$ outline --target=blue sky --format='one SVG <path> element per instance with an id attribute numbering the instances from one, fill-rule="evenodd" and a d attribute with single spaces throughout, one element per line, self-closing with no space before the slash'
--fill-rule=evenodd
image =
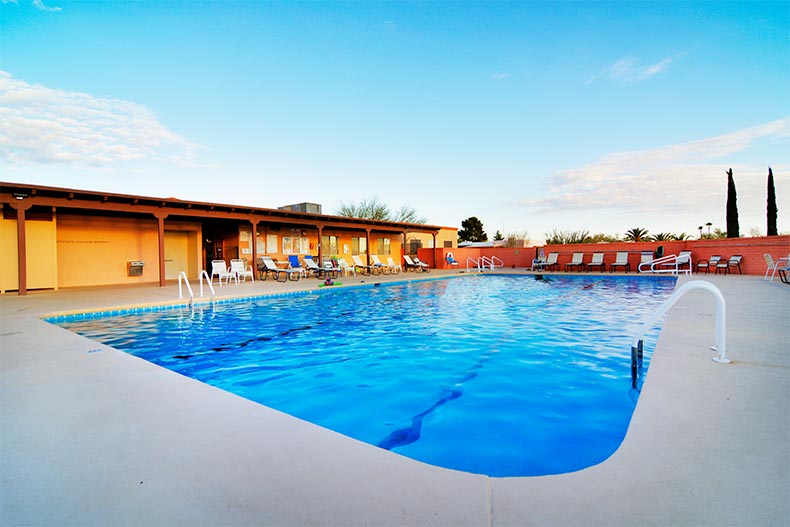
<path id="1" fill-rule="evenodd" d="M 392 207 L 411 206 L 430 223 L 458 227 L 467 216 L 480 217 L 487 232 L 524 233 L 536 243 L 552 228 L 621 234 L 633 227 L 694 234 L 704 222 L 725 228 L 726 169 L 734 168 L 742 235 L 755 228 L 764 235 L 767 166 L 773 167 L 779 207 L 779 231 L 790 232 L 790 2 L 345 2 L 0 0 L 0 180 L 113 192 L 268 207 L 307 201 L 320 203 L 329 214 L 339 205 L 375 196 Z"/>

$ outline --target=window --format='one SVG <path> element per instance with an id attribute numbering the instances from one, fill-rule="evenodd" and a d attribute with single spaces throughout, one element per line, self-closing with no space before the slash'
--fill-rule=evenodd
<path id="1" fill-rule="evenodd" d="M 352 237 L 352 255 L 358 255 L 367 253 L 367 241 L 365 237 Z"/>
<path id="2" fill-rule="evenodd" d="M 321 242 L 322 244 L 322 254 L 325 256 L 336 256 L 339 254 L 338 245 L 338 240 L 337 236 L 331 235 L 329 236 L 322 236 Z"/>
<path id="3" fill-rule="evenodd" d="M 268 234 L 266 238 L 267 242 L 266 253 L 273 254 L 278 252 L 278 236 L 275 234 Z"/>
<path id="4" fill-rule="evenodd" d="M 444 241 L 443 244 L 444 248 L 452 248 L 453 246 L 453 242 L 451 241 Z"/>
<path id="5" fill-rule="evenodd" d="M 309 254 L 309 239 L 305 237 L 282 237 L 282 254 Z"/>
<path id="6" fill-rule="evenodd" d="M 389 238 L 378 238 L 377 243 L 377 255 L 391 255 L 391 244 Z"/>

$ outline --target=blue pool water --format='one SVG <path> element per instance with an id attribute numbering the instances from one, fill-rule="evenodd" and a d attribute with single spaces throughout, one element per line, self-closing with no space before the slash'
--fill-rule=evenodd
<path id="1" fill-rule="evenodd" d="M 331 290 L 288 296 L 118 316 L 93 316 L 54 321 L 63 327 L 182 374 L 366 442 L 434 465 L 494 476 L 529 476 L 570 472 L 601 463 L 617 449 L 625 435 L 639 393 L 631 388 L 630 341 L 643 319 L 671 294 L 676 280 L 669 278 L 554 276 L 544 281 L 524 276 L 470 276 L 461 278 Z M 659 332 L 657 327 L 644 339 L 646 367 Z"/>

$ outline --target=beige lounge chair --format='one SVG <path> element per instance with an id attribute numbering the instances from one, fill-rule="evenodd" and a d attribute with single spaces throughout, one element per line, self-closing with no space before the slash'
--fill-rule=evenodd
<path id="1" fill-rule="evenodd" d="M 574 252 L 572 258 L 572 260 L 565 265 L 565 272 L 569 271 L 569 268 L 575 268 L 580 271 L 587 269 L 583 261 L 584 253 L 580 252 Z"/>
<path id="2" fill-rule="evenodd" d="M 587 265 L 587 269 L 588 273 L 593 267 L 598 267 L 602 272 L 606 272 L 606 266 L 604 262 L 604 254 L 600 252 L 598 253 L 593 253 L 591 261 Z"/>
<path id="3" fill-rule="evenodd" d="M 616 259 L 610 266 L 610 272 L 614 272 L 616 267 L 622 267 L 626 273 L 630 272 L 630 264 L 628 260 L 628 251 L 620 251 L 622 252 L 617 252 Z"/>

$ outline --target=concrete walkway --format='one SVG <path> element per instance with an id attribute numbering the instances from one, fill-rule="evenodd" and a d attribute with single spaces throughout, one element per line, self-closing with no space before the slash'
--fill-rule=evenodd
<path id="1" fill-rule="evenodd" d="M 711 361 L 714 332 L 714 301 L 706 292 L 691 292 L 667 316 L 628 434 L 620 449 L 602 464 L 571 474 L 529 478 L 491 478 L 433 467 L 354 440 L 179 375 L 39 320 L 42 314 L 174 301 L 177 286 L 75 289 L 0 296 L 0 525 L 519 525 L 734 525 L 790 526 L 790 286 L 749 276 L 714 276 L 702 278 L 717 284 L 728 302 L 728 355 L 734 362 L 726 366 Z M 243 296 L 317 287 L 316 279 L 285 284 L 261 282 L 221 287 L 221 296 Z M 379 276 L 341 279 L 345 284 L 390 280 Z"/>

